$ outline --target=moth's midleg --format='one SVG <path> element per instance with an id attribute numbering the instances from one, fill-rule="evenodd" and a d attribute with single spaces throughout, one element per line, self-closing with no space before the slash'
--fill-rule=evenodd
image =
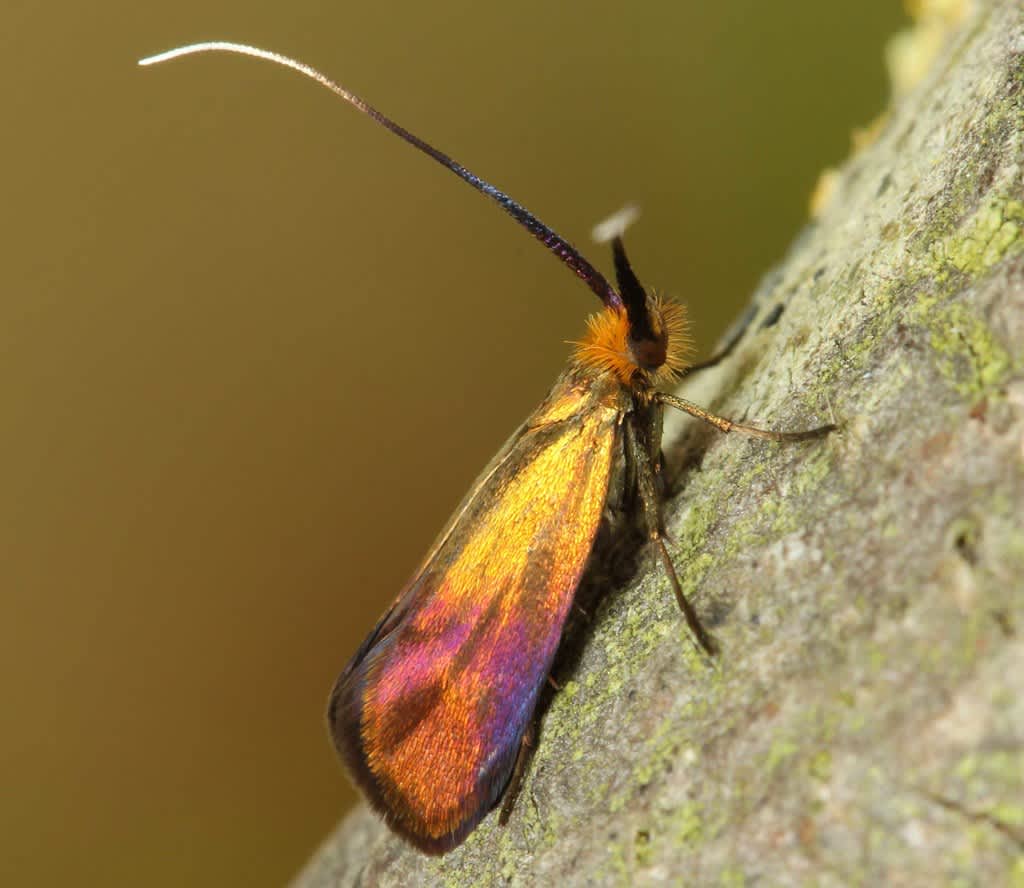
<path id="1" fill-rule="evenodd" d="M 648 448 L 639 438 L 634 421 L 627 421 L 624 426 L 626 457 L 633 463 L 644 528 L 648 539 L 655 547 L 672 586 L 675 597 L 690 630 L 702 648 L 711 656 L 717 651 L 715 643 L 701 622 L 695 609 L 683 592 L 675 568 L 664 541 L 664 533 L 660 498 L 657 491 L 656 469 Z"/>

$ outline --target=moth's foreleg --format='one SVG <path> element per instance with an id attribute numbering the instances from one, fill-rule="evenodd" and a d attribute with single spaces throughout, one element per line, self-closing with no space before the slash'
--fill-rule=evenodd
<path id="1" fill-rule="evenodd" d="M 793 432 L 783 432 L 758 428 L 737 423 L 727 418 L 716 415 L 689 401 L 667 393 L 659 392 L 655 394 L 655 403 L 675 408 L 714 426 L 723 432 L 737 432 L 744 435 L 782 442 L 792 442 L 809 440 L 823 436 L 838 428 L 835 424 L 828 424 L 808 430 Z"/>

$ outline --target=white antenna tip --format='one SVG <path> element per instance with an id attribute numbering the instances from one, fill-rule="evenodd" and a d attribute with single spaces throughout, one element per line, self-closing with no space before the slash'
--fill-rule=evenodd
<path id="1" fill-rule="evenodd" d="M 639 218 L 640 212 L 639 206 L 635 204 L 627 204 L 594 227 L 591 234 L 593 240 L 598 243 L 606 243 L 619 236 Z"/>
<path id="2" fill-rule="evenodd" d="M 173 58 L 181 51 L 176 49 L 144 57 L 138 60 L 137 64 L 144 67 L 154 65 Z"/>

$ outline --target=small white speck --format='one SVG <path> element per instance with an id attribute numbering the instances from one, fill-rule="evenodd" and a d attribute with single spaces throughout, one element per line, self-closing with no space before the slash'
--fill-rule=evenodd
<path id="1" fill-rule="evenodd" d="M 634 204 L 628 204 L 597 224 L 592 230 L 592 239 L 598 243 L 605 243 L 623 234 L 627 228 L 635 222 L 641 213 L 638 206 Z"/>

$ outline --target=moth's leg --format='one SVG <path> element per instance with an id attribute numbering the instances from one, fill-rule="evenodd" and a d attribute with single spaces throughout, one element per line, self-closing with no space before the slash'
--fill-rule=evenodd
<path id="1" fill-rule="evenodd" d="M 690 365 L 680 371 L 677 376 L 678 380 L 697 372 L 717 366 L 731 354 L 742 339 L 746 331 L 757 312 L 757 306 L 751 306 L 741 321 L 737 324 L 736 328 L 723 348 L 704 361 Z"/>
<path id="2" fill-rule="evenodd" d="M 716 652 L 716 644 L 702 624 L 695 610 L 683 592 L 672 561 L 665 544 L 660 500 L 657 489 L 655 471 L 649 452 L 638 439 L 636 430 L 632 423 L 627 422 L 625 426 L 625 437 L 627 456 L 636 467 L 637 490 L 647 537 L 657 550 L 665 571 L 669 578 L 678 604 L 692 633 L 702 648 L 712 657 Z"/>
<path id="3" fill-rule="evenodd" d="M 735 432 L 754 437 L 783 442 L 802 441 L 821 437 L 838 428 L 836 424 L 830 423 L 810 430 L 794 432 L 781 432 L 744 425 L 709 412 L 691 402 L 667 393 L 657 392 L 654 397 L 656 403 L 672 407 L 685 412 L 716 427 L 723 432 Z"/>
<path id="4" fill-rule="evenodd" d="M 509 782 L 506 788 L 499 815 L 499 825 L 506 825 L 520 793 L 529 762 L 532 757 L 533 747 L 538 721 L 537 711 L 535 711 L 526 730 L 521 738 L 520 745 Z"/>

